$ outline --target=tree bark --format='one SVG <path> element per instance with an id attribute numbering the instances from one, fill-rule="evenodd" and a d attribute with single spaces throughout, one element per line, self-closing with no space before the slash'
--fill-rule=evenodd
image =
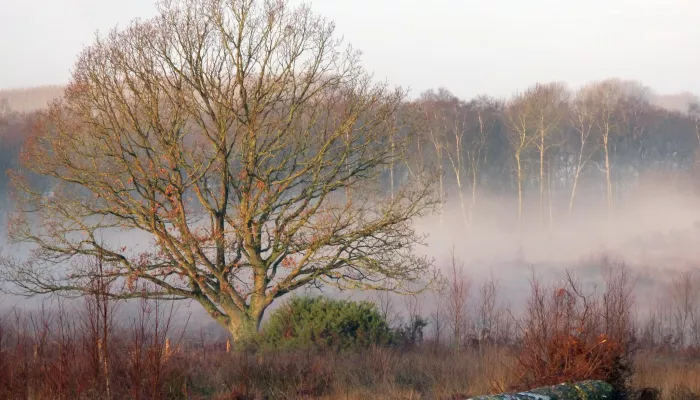
<path id="1" fill-rule="evenodd" d="M 544 172 L 545 146 L 545 135 L 544 122 L 545 121 L 541 120 L 540 133 L 540 145 L 539 143 L 540 163 L 540 224 L 544 225 L 544 187 Z"/>
<path id="2" fill-rule="evenodd" d="M 518 221 L 519 229 L 523 228 L 522 227 L 522 205 L 523 201 L 522 190 L 522 178 L 521 163 L 520 154 L 518 151 L 515 155 L 516 161 L 517 184 L 518 194 Z"/>
<path id="3" fill-rule="evenodd" d="M 230 318 L 229 324 L 225 327 L 231 335 L 235 343 L 244 343 L 254 338 L 258 334 L 263 314 L 264 314 L 264 308 L 263 310 L 253 311 L 252 310 L 248 313 Z"/>
<path id="4" fill-rule="evenodd" d="M 606 183 L 607 210 L 608 219 L 610 220 L 612 216 L 612 196 L 611 177 L 609 157 L 609 147 L 608 142 L 609 134 L 607 131 L 603 138 L 604 146 L 605 169 Z"/>

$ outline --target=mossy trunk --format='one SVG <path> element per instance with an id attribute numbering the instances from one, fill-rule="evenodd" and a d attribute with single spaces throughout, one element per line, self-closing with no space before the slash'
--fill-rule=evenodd
<path id="1" fill-rule="evenodd" d="M 250 343 L 252 343 L 258 335 L 262 317 L 262 312 L 255 315 L 245 315 L 238 318 L 232 318 L 230 322 L 226 327 L 230 333 L 233 340 L 236 345 Z"/>

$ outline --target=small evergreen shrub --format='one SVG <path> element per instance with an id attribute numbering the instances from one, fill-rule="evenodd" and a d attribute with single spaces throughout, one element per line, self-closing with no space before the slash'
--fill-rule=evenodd
<path id="1" fill-rule="evenodd" d="M 273 313 L 270 319 L 263 327 L 261 340 L 264 347 L 282 349 L 294 349 L 309 348 L 343 350 L 389 344 L 392 340 L 392 333 L 387 322 L 378 311 L 373 303 L 364 301 L 360 302 L 345 300 L 336 300 L 323 297 L 295 297 Z"/>

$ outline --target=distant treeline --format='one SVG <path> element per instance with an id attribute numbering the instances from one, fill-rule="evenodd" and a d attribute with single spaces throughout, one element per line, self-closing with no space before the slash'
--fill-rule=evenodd
<path id="1" fill-rule="evenodd" d="M 439 189 L 442 195 L 451 194 L 450 201 L 458 202 L 467 225 L 477 211 L 482 194 L 517 197 L 517 214 L 521 219 L 523 203 L 536 204 L 542 221 L 551 220 L 553 214 L 570 212 L 576 209 L 578 193 L 582 187 L 600 194 L 601 204 L 612 213 L 616 202 L 623 198 L 627 189 L 641 178 L 651 173 L 688 175 L 695 173 L 700 146 L 700 109 L 691 95 L 663 99 L 640 83 L 612 79 L 590 84 L 574 92 L 560 83 L 537 84 L 504 100 L 486 96 L 465 100 L 457 97 L 445 89 L 431 90 L 406 103 L 397 123 L 397 141 L 411 129 L 418 132 L 405 161 L 391 166 L 385 171 L 383 184 L 389 193 L 402 183 L 411 179 L 411 174 L 425 166 L 435 167 L 440 176 Z M 3 92 L 0 110 L 0 192 L 5 199 L 8 183 L 7 170 L 17 167 L 22 146 L 30 134 L 39 109 L 60 93 L 60 87 L 39 88 L 33 96 L 32 90 Z"/>
<path id="2" fill-rule="evenodd" d="M 481 193 L 517 197 L 517 214 L 522 218 L 522 203 L 529 203 L 529 209 L 537 209 L 544 223 L 558 213 L 569 213 L 577 208 L 579 192 L 582 187 L 602 201 L 598 205 L 613 214 L 616 202 L 624 198 L 627 191 L 644 177 L 654 175 L 687 177 L 695 172 L 700 148 L 700 109 L 696 103 L 690 103 L 684 111 L 659 106 L 651 90 L 636 82 L 612 79 L 590 84 L 574 92 L 559 83 L 537 84 L 505 100 L 483 96 L 468 100 L 459 99 L 444 88 L 424 93 L 408 107 L 418 120 L 412 126 L 420 131 L 408 164 L 387 172 L 389 190 L 396 184 L 395 179 L 409 179 L 412 163 L 432 163 L 440 172 L 442 193 L 451 193 L 450 201 L 459 201 L 466 223 L 477 212 Z"/>

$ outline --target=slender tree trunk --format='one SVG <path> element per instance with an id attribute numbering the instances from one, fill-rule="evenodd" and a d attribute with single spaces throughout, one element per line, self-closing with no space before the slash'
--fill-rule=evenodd
<path id="1" fill-rule="evenodd" d="M 469 219 L 470 223 L 473 223 L 473 214 L 476 203 L 478 179 L 478 173 L 482 151 L 486 152 L 484 148 L 486 144 L 486 138 L 484 130 L 484 125 L 481 113 L 478 113 L 479 131 L 479 140 L 478 151 L 476 152 L 476 156 L 471 158 L 472 187 L 471 188 L 471 199 L 469 207 Z M 484 154 L 484 165 L 487 163 L 486 154 Z"/>
<path id="2" fill-rule="evenodd" d="M 515 156 L 516 160 L 517 187 L 518 193 L 518 219 L 519 229 L 523 228 L 522 227 L 522 211 L 523 207 L 522 184 L 522 177 L 521 164 L 520 153 L 516 152 Z"/>
<path id="3" fill-rule="evenodd" d="M 347 204 L 349 204 L 350 200 L 350 185 L 347 185 L 345 189 L 346 203 Z M 350 147 L 350 142 L 349 133 L 345 133 L 346 146 Z M 346 160 L 346 170 L 349 172 L 351 168 L 350 164 L 350 160 Z"/>
<path id="4" fill-rule="evenodd" d="M 699 148 L 696 150 L 696 164 L 700 163 L 700 120 L 696 120 L 695 126 L 696 130 L 696 135 L 698 139 Z"/>
<path id="5" fill-rule="evenodd" d="M 478 174 L 475 168 L 472 168 L 472 180 L 471 201 L 469 207 L 469 221 L 473 223 L 473 212 L 476 204 L 477 192 L 477 178 Z"/>
<path id="6" fill-rule="evenodd" d="M 394 196 L 394 166 L 393 161 L 390 166 L 390 191 L 391 197 L 393 200 Z"/>
<path id="7" fill-rule="evenodd" d="M 608 218 L 610 221 L 612 214 L 612 197 L 611 174 L 609 158 L 609 147 L 608 142 L 609 134 L 607 131 L 603 138 L 604 144 L 605 169 L 606 179 L 606 184 L 607 206 Z"/>
<path id="8" fill-rule="evenodd" d="M 549 218 L 549 229 L 551 230 L 553 227 L 553 212 L 552 205 L 551 186 L 552 182 L 551 173 L 552 171 L 551 160 L 549 164 L 548 162 L 548 167 L 547 194 L 547 199 Z"/>
<path id="9" fill-rule="evenodd" d="M 440 227 L 443 228 L 444 226 L 444 200 L 445 202 L 444 193 L 444 170 L 442 166 L 442 162 L 441 153 L 439 153 L 439 184 L 439 196 L 438 196 L 440 204 L 439 213 L 439 217 Z"/>
<path id="10" fill-rule="evenodd" d="M 579 178 L 582 167 L 583 157 L 584 143 L 582 140 L 582 143 L 578 158 L 576 167 L 574 171 L 574 178 L 569 202 L 568 211 L 568 215 L 571 216 L 578 183 Z"/>
<path id="11" fill-rule="evenodd" d="M 392 160 L 390 164 L 390 191 L 391 197 L 393 200 L 394 196 L 394 168 L 395 146 L 393 134 L 392 134 L 390 138 L 391 142 L 391 156 Z"/>
<path id="12" fill-rule="evenodd" d="M 540 224 L 544 225 L 544 189 L 544 175 L 544 171 L 545 141 L 545 135 L 544 128 L 540 127 L 540 144 L 539 148 L 540 152 Z"/>
<path id="13" fill-rule="evenodd" d="M 456 173 L 456 178 L 459 194 L 460 203 L 464 224 L 467 229 L 469 225 L 469 221 L 464 196 L 461 178 L 460 173 Z"/>
<path id="14" fill-rule="evenodd" d="M 575 197 L 576 193 L 579 176 L 579 170 L 577 169 L 574 174 L 574 178 L 568 207 L 568 215 L 571 216 Z"/>

